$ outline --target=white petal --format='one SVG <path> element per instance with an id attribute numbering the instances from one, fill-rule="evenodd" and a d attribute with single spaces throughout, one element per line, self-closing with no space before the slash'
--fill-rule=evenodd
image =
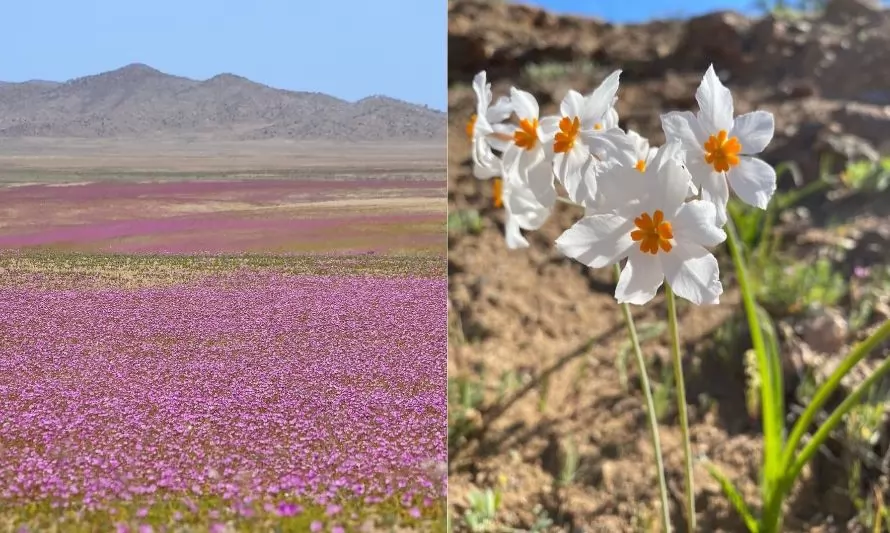
<path id="1" fill-rule="evenodd" d="M 709 171 L 701 173 L 702 179 L 700 182 L 702 200 L 710 202 L 716 207 L 716 220 L 719 227 L 725 225 L 728 219 L 728 215 L 726 210 L 729 198 L 729 187 L 726 178 L 723 173 L 716 172 L 710 167 L 708 167 Z"/>
<path id="2" fill-rule="evenodd" d="M 505 225 L 505 239 L 508 249 L 517 249 L 528 248 L 529 244 L 522 234 L 519 224 L 515 218 L 508 216 Z"/>
<path id="3" fill-rule="evenodd" d="M 582 180 L 582 169 L 590 159 L 589 153 L 580 143 L 576 143 L 570 151 L 564 154 L 560 153 L 554 154 L 554 163 L 553 167 L 556 178 L 561 182 L 566 189 L 572 201 L 576 201 L 577 193 Z"/>
<path id="4" fill-rule="evenodd" d="M 680 141 L 685 149 L 691 152 L 697 150 L 703 153 L 704 149 L 704 144 L 707 140 L 708 136 L 702 128 L 697 118 L 692 112 L 686 111 L 676 111 L 661 115 L 662 128 L 668 142 L 675 140 Z"/>
<path id="5" fill-rule="evenodd" d="M 674 164 L 678 163 L 682 164 L 685 159 L 683 147 L 682 143 L 678 141 L 672 140 L 658 148 L 646 168 L 646 174 L 655 175 L 661 172 L 663 167 L 668 164 Z"/>
<path id="6" fill-rule="evenodd" d="M 613 107 L 611 107 L 606 114 L 603 124 L 606 129 L 619 127 L 619 116 L 613 102 Z M 616 98 L 613 100 L 617 100 L 617 96 Z"/>
<path id="7" fill-rule="evenodd" d="M 647 165 L 653 160 L 658 151 L 658 147 L 649 147 L 646 152 L 645 154 L 644 161 L 646 161 Z M 683 157 L 685 163 L 685 156 L 684 158 Z"/>
<path id="8" fill-rule="evenodd" d="M 543 151 L 539 148 L 528 153 L 529 161 L 536 161 L 525 166 L 526 170 L 520 173 L 524 184 L 532 193 L 538 202 L 547 207 L 552 207 L 556 200 L 557 194 L 555 186 L 552 166 L 544 161 L 543 155 Z M 538 153 L 541 157 L 536 157 L 534 153 Z"/>
<path id="9" fill-rule="evenodd" d="M 652 161 L 642 174 L 636 171 L 642 178 L 642 185 L 635 188 L 644 192 L 638 193 L 640 208 L 648 212 L 656 210 L 660 210 L 670 217 L 678 210 L 688 196 L 689 184 L 692 178 L 689 172 L 682 164 L 679 158 L 680 150 L 680 143 L 675 141 L 666 144 L 659 148 Z"/>
<path id="10" fill-rule="evenodd" d="M 511 181 L 522 182 L 522 173 L 521 164 L 525 150 L 511 143 L 503 152 L 502 163 L 505 181 Z"/>
<path id="11" fill-rule="evenodd" d="M 500 173 L 491 169 L 491 168 L 476 164 L 473 164 L 473 174 L 475 178 L 482 180 L 488 180 L 494 177 L 500 176 Z"/>
<path id="12" fill-rule="evenodd" d="M 622 70 L 616 70 L 609 75 L 585 100 L 582 116 L 582 122 L 585 127 L 592 127 L 594 123 L 604 121 L 613 105 L 619 86 L 619 80 Z"/>
<path id="13" fill-rule="evenodd" d="M 698 244 L 679 241 L 669 253 L 659 253 L 666 280 L 676 295 L 697 305 L 718 303 L 723 290 L 719 277 L 718 263 L 715 257 L 707 250 Z"/>
<path id="14" fill-rule="evenodd" d="M 742 148 L 741 154 L 756 154 L 762 152 L 773 138 L 774 132 L 774 118 L 773 114 L 765 111 L 756 111 L 738 116 L 737 117 L 730 135 L 738 138 Z"/>
<path id="15" fill-rule="evenodd" d="M 486 71 L 481 71 L 474 77 L 472 86 L 476 96 L 477 101 L 476 110 L 478 116 L 484 117 L 489 106 L 492 98 L 491 90 L 486 78 Z"/>
<path id="16" fill-rule="evenodd" d="M 637 305 L 644 305 L 654 298 L 658 289 L 664 282 L 664 274 L 659 259 L 659 255 L 646 254 L 635 249 L 629 254 L 627 262 L 619 277 L 615 293 L 618 303 L 627 303 Z"/>
<path id="17" fill-rule="evenodd" d="M 600 268 L 611 265 L 623 258 L 634 244 L 630 236 L 634 224 L 632 220 L 613 214 L 598 214 L 584 217 L 567 230 L 557 239 L 556 244 L 557 249 L 566 256 L 574 259 L 592 268 Z"/>
<path id="18" fill-rule="evenodd" d="M 494 105 L 489 108 L 485 115 L 486 119 L 491 123 L 502 122 L 508 119 L 513 112 L 513 105 L 509 98 L 505 96 L 501 96 Z"/>
<path id="19" fill-rule="evenodd" d="M 556 133 L 560 131 L 559 124 L 561 117 L 553 116 L 548 116 L 541 118 L 539 125 L 543 139 L 547 142 L 553 142 Z"/>
<path id="20" fill-rule="evenodd" d="M 589 156 L 581 171 L 581 180 L 574 193 L 569 190 L 569 198 L 573 201 L 584 206 L 587 215 L 603 212 L 601 198 L 598 188 L 599 176 L 607 169 L 611 167 L 613 163 L 605 162 Z"/>
<path id="21" fill-rule="evenodd" d="M 626 135 L 633 144 L 633 164 L 640 160 L 648 161 L 648 157 L 650 148 L 650 144 L 648 140 L 637 132 L 632 130 L 627 130 Z"/>
<path id="22" fill-rule="evenodd" d="M 518 128 L 511 124 L 495 124 L 491 126 L 493 131 L 489 136 L 485 137 L 493 149 L 503 153 L 505 152 L 507 147 L 512 144 L 512 140 L 515 132 Z"/>
<path id="23" fill-rule="evenodd" d="M 738 165 L 730 169 L 727 173 L 727 178 L 732 189 L 743 202 L 765 210 L 776 189 L 776 174 L 774 168 L 770 165 L 757 158 L 742 156 Z"/>
<path id="24" fill-rule="evenodd" d="M 709 165 L 704 159 L 704 153 L 696 153 L 687 153 L 684 159 L 684 164 L 691 174 L 693 183 L 699 185 L 708 180 L 710 175 L 714 172 L 713 166 Z"/>
<path id="25" fill-rule="evenodd" d="M 472 144 L 472 157 L 474 164 L 474 176 L 479 179 L 488 179 L 492 177 L 501 175 L 503 171 L 501 160 L 495 156 L 485 138 L 479 137 L 474 137 Z"/>
<path id="26" fill-rule="evenodd" d="M 571 118 L 578 117 L 580 118 L 584 107 L 584 97 L 578 92 L 573 90 L 569 90 L 560 105 L 560 112 L 562 116 Z"/>
<path id="27" fill-rule="evenodd" d="M 713 203 L 700 200 L 694 200 L 683 205 L 671 221 L 674 237 L 677 242 L 691 242 L 706 247 L 716 246 L 726 240 L 726 234 L 717 223 L 717 210 Z"/>
<path id="28" fill-rule="evenodd" d="M 580 131 L 580 136 L 593 154 L 603 160 L 616 159 L 620 159 L 625 152 L 632 152 L 634 149 L 634 142 L 624 131 L 618 128 L 600 130 L 590 129 Z"/>
<path id="29" fill-rule="evenodd" d="M 675 157 L 663 161 L 655 176 L 647 169 L 643 176 L 651 179 L 650 194 L 651 202 L 645 202 L 655 209 L 660 209 L 666 214 L 675 214 L 684 203 L 687 197 L 692 179 L 690 172 Z"/>
<path id="30" fill-rule="evenodd" d="M 537 102 L 531 93 L 511 87 L 511 102 L 513 103 L 514 111 L 520 120 L 538 118 L 539 116 L 539 107 Z"/>
<path id="31" fill-rule="evenodd" d="M 637 207 L 641 200 L 649 196 L 651 180 L 634 168 L 625 165 L 613 164 L 607 164 L 597 177 L 597 188 L 602 197 L 602 203 L 601 208 L 608 211 L 618 210 L 630 217 L 639 215 L 642 209 Z"/>
<path id="32" fill-rule="evenodd" d="M 727 133 L 733 128 L 733 102 L 731 92 L 722 83 L 717 76 L 712 65 L 710 65 L 695 95 L 697 101 L 700 108 L 699 119 L 708 131 L 712 134 L 724 129 Z"/>
<path id="33" fill-rule="evenodd" d="M 483 136 L 487 136 L 493 132 L 493 127 L 484 116 L 477 115 L 474 123 L 473 124 L 473 133 L 472 131 L 474 137 Z"/>
<path id="34" fill-rule="evenodd" d="M 514 220 L 520 228 L 531 231 L 539 229 L 546 221 L 550 213 L 550 208 L 541 204 L 536 198 L 532 191 L 527 188 L 514 185 L 505 181 L 503 183 L 503 190 L 504 206 L 507 213 L 508 220 Z"/>

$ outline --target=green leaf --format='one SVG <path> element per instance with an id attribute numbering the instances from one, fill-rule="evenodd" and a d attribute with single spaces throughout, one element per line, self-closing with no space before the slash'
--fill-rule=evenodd
<path id="1" fill-rule="evenodd" d="M 706 460 L 703 465 L 709 473 L 720 485 L 724 493 L 744 521 L 748 530 L 752 533 L 758 533 L 760 530 L 760 526 L 757 520 L 751 512 L 737 488 L 716 466 Z"/>

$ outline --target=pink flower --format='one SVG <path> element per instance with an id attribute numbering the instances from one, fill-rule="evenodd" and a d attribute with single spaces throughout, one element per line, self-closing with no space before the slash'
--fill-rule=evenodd
<path id="1" fill-rule="evenodd" d="M 278 515 L 284 517 L 293 516 L 299 513 L 302 509 L 296 504 L 292 503 L 283 502 L 278 505 Z"/>
<path id="2" fill-rule="evenodd" d="M 327 506 L 326 512 L 327 516 L 333 516 L 339 513 L 342 509 L 342 507 L 338 505 L 332 504 Z"/>

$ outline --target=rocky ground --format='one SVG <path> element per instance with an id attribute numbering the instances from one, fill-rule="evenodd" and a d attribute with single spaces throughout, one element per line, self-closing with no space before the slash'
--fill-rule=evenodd
<path id="1" fill-rule="evenodd" d="M 479 224 L 451 228 L 449 247 L 451 332 L 449 351 L 452 410 L 469 429 L 453 432 L 449 488 L 456 529 L 469 530 L 463 517 L 472 491 L 491 489 L 501 495 L 496 526 L 541 531 L 649 531 L 656 518 L 658 492 L 635 365 L 627 353 L 626 339 L 609 271 L 591 271 L 560 256 L 552 243 L 581 213 L 562 204 L 541 231 L 529 234 L 530 250 L 508 251 L 503 240 L 503 211 L 493 208 L 490 188 L 471 177 L 465 125 L 474 108 L 472 75 L 486 69 L 496 97 L 515 85 L 536 95 L 544 113 L 554 113 L 567 88 L 588 92 L 616 67 L 623 70 L 617 107 L 623 127 L 637 130 L 656 145 L 664 141 L 658 117 L 663 111 L 695 109 L 694 92 L 710 62 L 734 95 L 736 114 L 764 108 L 776 114 L 776 136 L 763 158 L 774 166 L 792 161 L 798 170 L 780 176 L 781 193 L 818 181 L 821 160 L 831 176 L 840 176 L 849 161 L 874 161 L 890 153 L 890 13 L 863 0 L 834 0 L 823 13 L 750 19 L 732 12 L 713 13 L 691 19 L 622 26 L 591 19 L 559 16 L 535 8 L 499 2 L 462 0 L 449 2 L 449 208 L 452 216 L 479 213 Z M 839 181 L 780 213 L 783 253 L 806 265 L 824 257 L 841 283 L 842 296 L 821 307 L 802 305 L 773 310 L 786 358 L 789 421 L 794 421 L 803 376 L 819 375 L 879 323 L 890 317 L 888 279 L 876 276 L 890 257 L 890 205 L 888 192 L 852 192 Z M 687 354 L 687 388 L 694 452 L 713 461 L 737 484 L 748 502 L 757 506 L 761 424 L 746 405 L 744 357 L 747 333 L 735 324 L 740 311 L 739 294 L 728 267 L 724 271 L 725 296 L 717 308 L 680 307 L 682 335 Z M 786 508 L 786 531 L 873 531 L 867 515 L 887 492 L 887 425 L 878 422 L 880 438 L 864 453 L 850 450 L 844 435 L 805 472 Z M 695 470 L 700 531 L 744 531 L 732 508 L 703 467 Z M 664 391 L 669 370 L 663 304 L 660 297 L 651 305 L 635 309 L 637 324 L 644 332 L 652 377 Z M 661 420 L 675 527 L 682 527 L 683 456 L 673 399 L 665 400 Z M 460 406 L 456 402 L 479 388 L 482 396 Z M 867 298 L 872 309 L 863 321 L 860 307 Z M 861 477 L 851 481 L 855 463 L 864 464 Z M 872 359 L 890 355 L 886 345 Z M 627 381 L 619 360 L 626 357 Z"/>

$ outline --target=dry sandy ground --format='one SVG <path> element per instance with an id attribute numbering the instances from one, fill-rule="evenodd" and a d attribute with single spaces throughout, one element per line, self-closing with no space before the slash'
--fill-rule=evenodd
<path id="1" fill-rule="evenodd" d="M 279 140 L 226 142 L 182 139 L 162 141 L 59 139 L 0 139 L 0 179 L 6 180 L 23 172 L 38 174 L 63 171 L 100 170 L 106 172 L 195 172 L 199 173 L 230 172 L 289 174 L 305 175 L 319 172 L 352 174 L 363 173 L 435 173 L 438 179 L 444 179 L 446 148 L 443 141 L 402 143 L 392 142 L 356 143 L 306 142 Z"/>

